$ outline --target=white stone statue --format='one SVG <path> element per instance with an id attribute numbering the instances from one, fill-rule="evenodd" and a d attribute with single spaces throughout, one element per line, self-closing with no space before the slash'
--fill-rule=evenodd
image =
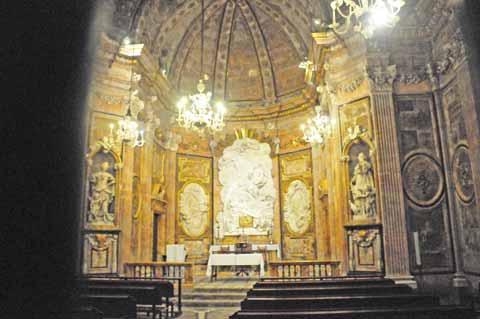
<path id="1" fill-rule="evenodd" d="M 223 211 L 217 216 L 220 232 L 219 237 L 222 238 L 226 235 L 265 235 L 272 229 L 275 198 L 276 194 L 272 174 L 272 161 L 270 157 L 271 150 L 269 145 L 250 138 L 244 138 L 235 141 L 232 146 L 225 148 L 223 155 L 218 161 L 219 173 L 219 181 L 222 186 L 221 197 L 223 204 Z M 253 227 L 243 229 L 239 227 L 239 216 L 253 216 Z"/>
<path id="2" fill-rule="evenodd" d="M 200 236 L 205 232 L 208 222 L 208 208 L 209 208 L 207 195 L 202 187 L 196 183 L 189 183 L 184 189 L 180 196 L 180 221 L 186 233 L 192 236 Z"/>
<path id="3" fill-rule="evenodd" d="M 113 224 L 114 218 L 114 212 L 111 212 L 109 208 L 111 203 L 112 203 L 115 195 L 115 177 L 108 172 L 109 166 L 109 162 L 103 162 L 100 166 L 100 170 L 92 174 L 90 178 L 91 192 L 89 198 L 89 208 L 88 221 L 94 223 L 100 223 Z"/>
<path id="4" fill-rule="evenodd" d="M 376 203 L 375 199 L 376 193 L 373 176 L 373 169 L 371 164 L 367 159 L 364 153 L 359 153 L 357 158 L 358 160 L 354 170 L 350 185 L 351 196 L 350 207 L 352 211 L 354 219 L 362 219 L 375 217 L 376 211 Z"/>
<path id="5" fill-rule="evenodd" d="M 303 181 L 297 180 L 291 182 L 288 188 L 285 200 L 285 220 L 292 231 L 296 233 L 302 233 L 306 231 L 310 225 L 311 215 L 311 195 L 307 187 Z"/>

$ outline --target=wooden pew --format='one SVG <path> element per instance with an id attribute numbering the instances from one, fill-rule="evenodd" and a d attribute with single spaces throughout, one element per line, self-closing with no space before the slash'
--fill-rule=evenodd
<path id="1" fill-rule="evenodd" d="M 375 308 L 361 309 L 333 310 L 305 311 L 279 311 L 274 313 L 266 311 L 240 311 L 231 316 L 230 319 L 474 319 L 471 307 L 445 306 L 437 306 L 435 307 L 419 307 L 417 308 L 411 307 L 407 309 L 403 308 L 393 308 L 373 309 Z"/>
<path id="2" fill-rule="evenodd" d="M 129 295 L 123 294 L 81 294 L 79 298 L 81 307 L 90 306 L 100 310 L 103 315 L 102 318 L 115 318 L 136 319 L 136 303 L 135 298 Z"/>
<path id="3" fill-rule="evenodd" d="M 348 287 L 365 285 L 367 284 L 372 287 L 379 286 L 391 285 L 395 285 L 394 281 L 389 279 L 379 278 L 370 279 L 368 278 L 350 278 L 348 279 L 334 279 L 312 280 L 307 279 L 289 280 L 263 280 L 258 282 L 254 284 L 253 288 L 275 288 L 275 289 L 299 287 L 324 287 L 331 286 L 335 287 L 342 286 L 348 286 Z"/>
<path id="4" fill-rule="evenodd" d="M 351 319 L 473 319 L 473 307 L 441 306 L 438 297 L 418 294 L 406 285 L 396 285 L 392 280 L 380 278 L 347 278 L 311 280 L 300 278 L 299 279 L 286 281 L 282 280 L 265 279 L 255 284 L 247 294 L 247 298 L 241 303 L 241 310 L 229 318 L 234 319 Z"/>
<path id="5" fill-rule="evenodd" d="M 295 310 L 302 311 L 340 308 L 345 309 L 367 307 L 385 308 L 396 307 L 417 307 L 424 306 L 426 307 L 438 305 L 438 298 L 431 296 L 423 296 L 411 294 L 407 295 L 396 295 L 369 295 L 347 296 L 314 296 L 286 297 L 276 298 L 278 297 L 254 297 L 245 299 L 241 304 L 241 309 L 246 311 L 261 310 L 267 310 L 273 312 L 284 310 Z"/>
<path id="6" fill-rule="evenodd" d="M 342 295 L 355 295 L 368 294 L 372 292 L 372 286 L 366 285 L 359 285 L 351 287 L 342 286 L 338 287 L 332 286 L 327 286 L 289 287 L 288 289 L 266 288 L 254 288 L 247 293 L 247 297 L 275 297 L 312 296 L 319 296 Z M 406 285 L 380 285 L 374 287 L 376 294 L 402 294 L 411 293 L 412 289 Z"/>
<path id="7" fill-rule="evenodd" d="M 107 278 L 90 278 L 81 280 L 80 288 L 83 293 L 102 295 L 111 295 L 118 294 L 129 295 L 135 298 L 137 305 L 144 304 L 151 305 L 151 310 L 154 318 L 156 317 L 157 311 L 157 306 L 165 305 L 167 317 L 171 314 L 173 315 L 173 304 L 170 299 L 174 297 L 174 289 L 173 284 L 167 281 L 159 280 L 147 280 L 127 279 L 123 278 L 119 279 Z M 161 318 L 161 311 L 158 312 Z"/>

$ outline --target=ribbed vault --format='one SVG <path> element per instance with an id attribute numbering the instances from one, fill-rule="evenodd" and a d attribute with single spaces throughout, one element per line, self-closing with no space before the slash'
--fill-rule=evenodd
<path id="1" fill-rule="evenodd" d="M 225 101 L 228 106 L 240 109 L 268 106 L 299 96 L 305 87 L 303 70 L 298 68 L 298 64 L 307 55 L 311 40 L 311 19 L 326 14 L 325 5 L 316 1 L 292 0 L 205 0 L 204 72 L 210 77 L 207 85 L 217 99 Z M 200 75 L 200 42 L 201 10 L 199 0 L 174 1 L 154 0 L 146 4 L 138 20 L 137 29 L 138 40 L 146 44 L 167 73 L 168 78 L 179 94 L 192 94 Z"/>

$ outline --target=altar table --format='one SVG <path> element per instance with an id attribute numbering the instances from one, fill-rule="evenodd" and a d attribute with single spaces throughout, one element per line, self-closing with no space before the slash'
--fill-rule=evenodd
<path id="1" fill-rule="evenodd" d="M 271 251 L 275 251 L 277 256 L 277 259 L 281 260 L 281 253 L 280 246 L 277 244 L 252 244 L 252 250 L 256 251 L 260 250 Z M 212 254 L 212 252 L 221 251 L 223 247 L 224 248 L 228 249 L 229 251 L 234 252 L 235 250 L 235 245 L 211 245 L 209 249 L 210 254 Z"/>
<path id="2" fill-rule="evenodd" d="M 212 268 L 216 266 L 260 266 L 260 276 L 264 276 L 264 259 L 262 253 L 253 253 L 237 254 L 233 253 L 221 254 L 215 254 L 211 253 L 208 261 L 206 274 L 208 278 L 212 276 Z"/>

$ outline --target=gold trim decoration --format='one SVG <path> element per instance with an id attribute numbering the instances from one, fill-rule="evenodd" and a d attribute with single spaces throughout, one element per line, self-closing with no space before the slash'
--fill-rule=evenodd
<path id="1" fill-rule="evenodd" d="M 239 139 L 248 138 L 255 139 L 256 135 L 257 135 L 256 130 L 247 128 L 242 128 L 240 129 L 235 129 L 235 135 L 237 140 Z"/>
<path id="2" fill-rule="evenodd" d="M 178 164 L 179 167 L 178 172 L 178 182 L 189 182 L 196 181 L 200 183 L 210 183 L 210 177 L 211 165 L 210 160 L 206 161 L 202 161 L 197 158 L 178 157 Z"/>
<path id="3" fill-rule="evenodd" d="M 308 154 L 296 154 L 294 155 L 286 155 L 282 158 L 281 162 L 282 172 L 282 180 L 286 180 L 291 178 L 300 176 L 305 177 L 311 177 L 311 162 Z M 300 170 L 296 170 L 299 166 L 304 168 Z M 294 167 L 295 169 L 290 168 Z M 303 153 L 304 151 L 300 151 Z"/>

